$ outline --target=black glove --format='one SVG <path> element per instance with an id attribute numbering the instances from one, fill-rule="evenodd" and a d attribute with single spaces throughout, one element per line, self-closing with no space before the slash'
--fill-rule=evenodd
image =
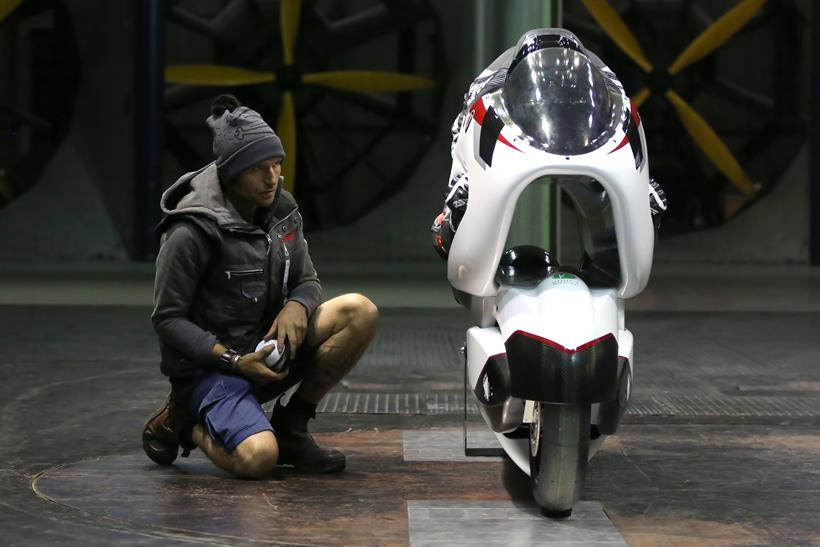
<path id="1" fill-rule="evenodd" d="M 453 191 L 445 203 L 451 212 L 449 220 L 452 230 L 456 231 L 466 211 L 469 194 L 469 184 L 465 181 Z"/>
<path id="2" fill-rule="evenodd" d="M 660 227 L 662 218 L 667 209 L 668 204 L 665 193 L 659 184 L 654 179 L 650 179 L 649 201 L 653 224 L 657 232 Z"/>

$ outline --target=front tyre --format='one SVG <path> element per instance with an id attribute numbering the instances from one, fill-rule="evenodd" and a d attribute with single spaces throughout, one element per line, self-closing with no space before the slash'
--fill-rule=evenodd
<path id="1" fill-rule="evenodd" d="M 571 515 L 573 504 L 579 499 L 585 478 L 589 449 L 590 423 L 590 405 L 563 405 L 544 403 L 536 403 L 533 421 L 530 425 L 530 476 L 533 495 L 545 516 L 561 518 Z"/>

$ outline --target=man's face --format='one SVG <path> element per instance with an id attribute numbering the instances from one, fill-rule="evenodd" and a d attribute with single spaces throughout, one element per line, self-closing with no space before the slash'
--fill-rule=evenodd
<path id="1" fill-rule="evenodd" d="M 267 207 L 273 204 L 282 167 L 282 158 L 277 157 L 260 162 L 239 174 L 231 190 L 234 195 L 249 203 L 262 207 Z"/>

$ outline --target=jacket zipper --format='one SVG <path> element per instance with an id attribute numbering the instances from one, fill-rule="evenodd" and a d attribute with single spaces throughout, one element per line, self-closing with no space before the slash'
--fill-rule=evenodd
<path id="1" fill-rule="evenodd" d="M 289 252 L 285 243 L 280 236 L 280 241 L 282 241 L 282 247 L 284 251 L 285 261 L 285 265 L 283 277 L 282 288 L 282 294 L 285 299 L 287 299 L 288 289 L 287 284 L 289 275 L 290 263 L 290 257 Z"/>
<path id="2" fill-rule="evenodd" d="M 282 284 L 282 295 L 284 299 L 287 299 L 288 291 L 288 282 L 290 266 L 290 255 L 286 244 L 283 240 L 283 236 L 277 233 L 277 237 L 281 242 L 285 259 L 285 265 Z M 291 217 L 298 211 L 298 207 L 295 207 L 294 209 L 272 227 L 270 231 L 275 231 L 276 228 Z"/>
<path id="3" fill-rule="evenodd" d="M 230 271 L 226 270 L 225 273 L 229 281 L 232 277 L 239 277 L 258 274 L 263 273 L 263 269 L 259 269 L 239 270 Z"/>

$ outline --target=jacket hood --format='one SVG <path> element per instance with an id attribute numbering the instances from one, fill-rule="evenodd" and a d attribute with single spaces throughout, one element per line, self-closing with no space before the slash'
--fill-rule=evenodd
<path id="1" fill-rule="evenodd" d="M 160 202 L 161 212 L 167 217 L 185 214 L 203 215 L 210 218 L 220 225 L 244 223 L 240 215 L 224 195 L 220 186 L 215 162 L 198 171 L 187 173 L 181 177 L 163 193 Z"/>
<path id="2" fill-rule="evenodd" d="M 160 206 L 164 217 L 157 228 L 159 233 L 175 219 L 187 215 L 209 219 L 220 227 L 242 225 L 246 227 L 250 226 L 243 218 L 223 193 L 219 181 L 216 164 L 212 163 L 199 170 L 188 173 L 182 176 L 161 195 Z M 290 213 L 297 207 L 293 196 L 283 189 L 283 184 L 279 183 L 273 205 L 262 210 L 264 215 L 264 223 L 269 223 Z"/>

